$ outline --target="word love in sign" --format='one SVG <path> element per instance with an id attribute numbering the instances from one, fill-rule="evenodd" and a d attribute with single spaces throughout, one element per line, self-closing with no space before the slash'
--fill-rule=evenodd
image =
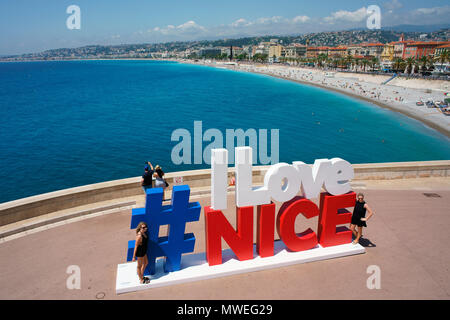
<path id="1" fill-rule="evenodd" d="M 227 208 L 228 164 L 228 151 L 224 149 L 213 149 L 211 155 L 211 206 L 205 208 L 206 230 L 206 254 L 209 265 L 222 264 L 221 238 L 227 242 L 239 260 L 253 259 L 253 206 L 257 206 L 257 252 L 261 257 L 274 256 L 275 205 L 272 201 L 284 202 L 280 209 L 276 219 L 276 225 L 279 236 L 290 250 L 297 251 L 312 249 L 319 243 L 324 247 L 338 245 L 351 242 L 351 231 L 346 228 L 335 228 L 339 225 L 351 222 L 351 213 L 344 208 L 353 207 L 356 199 L 355 193 L 351 192 L 350 180 L 355 176 L 351 163 L 339 158 L 316 160 L 312 167 L 300 161 L 294 162 L 290 165 L 285 162 L 270 166 L 264 177 L 264 185 L 260 187 L 252 187 L 252 149 L 248 147 L 237 147 L 235 151 L 236 199 L 236 217 L 237 231 L 232 227 L 221 211 Z M 319 215 L 318 235 L 310 229 L 299 234 L 295 234 L 295 220 L 299 213 L 308 219 Z M 320 197 L 320 208 L 308 199 Z M 327 192 L 321 194 L 322 186 Z M 300 191 L 303 196 L 298 196 Z"/>
<path id="2" fill-rule="evenodd" d="M 290 165 L 286 163 L 279 163 L 271 166 L 265 175 L 263 187 L 256 188 L 252 187 L 252 149 L 248 147 L 237 147 L 235 151 L 236 197 L 236 206 L 241 207 L 255 205 L 269 204 L 272 199 L 281 202 L 289 201 L 301 191 L 306 199 L 317 198 L 323 186 L 326 191 L 334 195 L 344 194 L 352 190 L 349 182 L 354 176 L 354 172 L 350 163 L 339 158 L 316 160 L 312 168 L 303 162 L 297 161 Z M 227 188 L 228 184 L 227 167 L 228 151 L 224 149 L 213 149 L 211 159 L 211 190 L 211 207 L 217 210 L 227 209 Z"/>

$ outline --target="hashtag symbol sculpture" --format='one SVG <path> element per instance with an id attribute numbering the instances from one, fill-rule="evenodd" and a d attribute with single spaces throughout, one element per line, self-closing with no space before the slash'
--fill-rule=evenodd
<path id="1" fill-rule="evenodd" d="M 164 272 L 170 272 L 180 270 L 181 266 L 181 257 L 183 253 L 193 252 L 195 244 L 195 237 L 193 233 L 185 234 L 185 227 L 187 222 L 199 221 L 201 207 L 198 202 L 189 203 L 190 189 L 188 185 L 181 186 L 174 186 L 172 192 L 172 201 L 171 205 L 162 205 L 163 195 L 163 188 L 157 188 L 147 189 L 146 194 L 146 204 L 145 208 L 137 208 L 132 210 L 131 225 L 131 229 L 135 229 L 142 220 L 148 224 L 148 248 L 147 253 L 148 261 L 148 265 L 144 274 L 155 274 L 156 270 L 156 259 L 159 257 L 165 257 L 164 264 Z M 132 260 L 135 244 L 135 240 L 128 241 L 128 247 L 127 262 Z M 167 236 L 159 237 L 159 228 L 164 225 L 168 225 L 168 232 Z"/>

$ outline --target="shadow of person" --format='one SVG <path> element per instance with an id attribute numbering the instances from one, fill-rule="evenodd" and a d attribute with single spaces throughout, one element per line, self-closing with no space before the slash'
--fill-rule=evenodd
<path id="1" fill-rule="evenodd" d="M 376 245 L 369 240 L 369 239 L 361 237 L 359 240 L 359 244 L 363 246 L 364 247 L 376 247 Z"/>

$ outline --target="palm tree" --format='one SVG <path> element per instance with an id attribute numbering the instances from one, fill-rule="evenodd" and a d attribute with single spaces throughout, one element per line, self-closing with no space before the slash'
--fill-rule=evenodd
<path id="1" fill-rule="evenodd" d="M 359 68 L 358 68 L 361 64 L 361 60 L 359 59 L 355 59 L 353 64 L 355 67 L 355 71 L 358 71 Z"/>
<path id="2" fill-rule="evenodd" d="M 422 73 L 426 72 L 427 70 L 427 66 L 429 61 L 427 56 L 422 56 L 419 60 L 419 61 L 422 65 Z"/>
<path id="3" fill-rule="evenodd" d="M 427 56 L 427 61 L 428 69 L 432 68 L 434 65 L 434 60 L 432 56 Z"/>
<path id="4" fill-rule="evenodd" d="M 362 59 L 361 63 L 363 66 L 364 73 L 366 71 L 366 67 L 369 63 L 370 62 L 366 59 Z"/>
<path id="5" fill-rule="evenodd" d="M 354 59 L 352 55 L 348 55 L 345 59 L 345 63 L 348 69 L 349 64 L 350 66 L 350 70 L 353 64 L 354 60 Z"/>
<path id="6" fill-rule="evenodd" d="M 339 63 L 338 59 L 334 57 L 330 58 L 328 60 L 328 66 L 334 69 L 336 69 Z"/>
<path id="7" fill-rule="evenodd" d="M 407 73 L 411 73 L 413 65 L 415 64 L 415 59 L 412 57 L 408 57 L 406 60 L 406 67 Z"/>
<path id="8" fill-rule="evenodd" d="M 319 67 L 322 67 L 324 62 L 326 61 L 328 57 L 327 56 L 326 54 L 319 54 L 317 58 L 317 61 L 319 65 Z"/>
<path id="9" fill-rule="evenodd" d="M 450 56 L 448 51 L 446 50 L 444 50 L 437 58 L 437 62 L 438 60 L 441 64 L 441 67 L 445 62 L 450 60 Z"/>
<path id="10" fill-rule="evenodd" d="M 328 67 L 332 66 L 333 60 L 331 57 L 327 56 L 326 60 L 325 60 L 327 68 L 330 68 Z"/>
<path id="11" fill-rule="evenodd" d="M 379 65 L 379 59 L 377 57 L 373 57 L 370 62 L 372 69 L 372 71 L 374 71 L 374 67 L 377 65 Z"/>
<path id="12" fill-rule="evenodd" d="M 401 58 L 395 58 L 394 61 L 395 70 L 397 73 L 400 69 L 401 64 L 405 63 L 403 62 L 405 61 Z"/>
<path id="13" fill-rule="evenodd" d="M 267 54 L 256 53 L 253 57 L 253 61 L 258 62 L 262 62 L 262 63 L 266 61 L 268 56 Z"/>

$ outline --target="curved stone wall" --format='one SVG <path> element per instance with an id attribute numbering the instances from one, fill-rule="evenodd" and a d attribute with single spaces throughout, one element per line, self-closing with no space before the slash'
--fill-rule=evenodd
<path id="1" fill-rule="evenodd" d="M 143 192 L 140 183 L 141 177 L 134 177 L 125 179 L 117 180 L 71 188 L 25 198 L 0 204 L 0 226 L 58 211 L 98 202 L 135 196 L 142 196 Z M 441 161 L 407 162 L 388 163 L 358 164 L 353 165 L 355 172 L 355 180 L 380 179 L 400 179 L 426 177 L 450 177 L 450 159 Z M 206 189 L 210 184 L 210 169 L 174 172 L 165 174 L 170 186 L 177 185 L 176 181 L 182 178 L 182 184 L 187 184 L 193 189 L 202 187 Z M 260 185 L 269 166 L 254 166 L 253 171 L 253 182 Z M 230 176 L 235 168 L 231 167 L 228 172 Z"/>

